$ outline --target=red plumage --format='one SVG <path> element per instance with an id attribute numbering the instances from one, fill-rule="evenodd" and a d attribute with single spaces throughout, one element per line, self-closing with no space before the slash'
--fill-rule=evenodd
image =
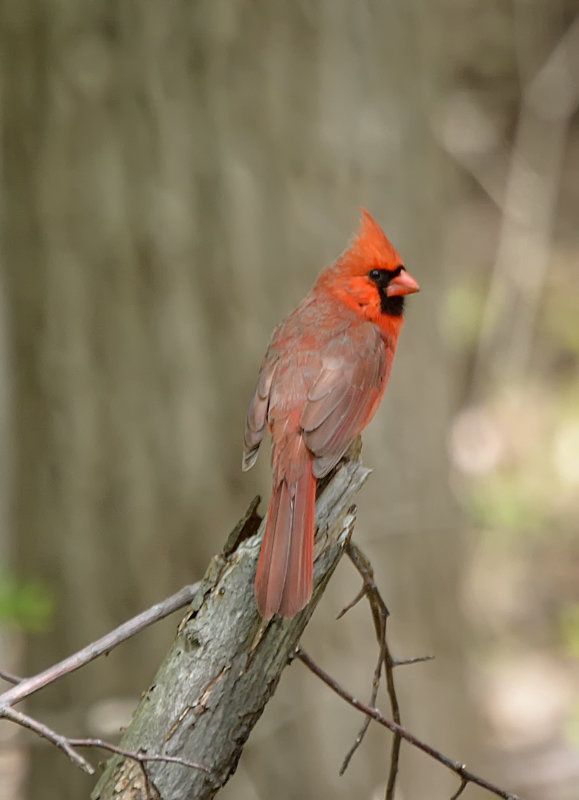
<path id="1" fill-rule="evenodd" d="M 418 291 L 418 283 L 405 271 L 400 257 L 378 225 L 364 209 L 360 229 L 351 246 L 329 267 L 324 270 L 305 300 L 275 329 L 260 370 L 257 385 L 247 413 L 243 465 L 245 471 L 253 465 L 267 424 L 272 436 L 273 491 L 255 581 L 255 594 L 259 611 L 266 619 L 276 612 L 290 618 L 305 606 L 312 594 L 315 497 L 317 481 L 335 466 L 353 440 L 372 419 L 386 388 L 403 319 L 402 312 L 404 295 Z"/>

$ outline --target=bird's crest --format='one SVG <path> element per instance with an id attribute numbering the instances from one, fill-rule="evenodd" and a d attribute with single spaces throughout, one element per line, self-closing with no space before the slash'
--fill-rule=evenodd
<path id="1" fill-rule="evenodd" d="M 365 274 L 369 267 L 375 266 L 379 268 L 392 269 L 402 265 L 402 259 L 384 233 L 381 227 L 372 217 L 366 209 L 362 208 L 359 228 L 351 244 L 338 260 L 336 265 L 353 273 Z"/>

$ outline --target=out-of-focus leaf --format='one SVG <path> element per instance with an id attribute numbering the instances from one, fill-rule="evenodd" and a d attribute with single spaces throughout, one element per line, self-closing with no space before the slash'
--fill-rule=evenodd
<path id="1" fill-rule="evenodd" d="M 579 660 L 579 604 L 572 604 L 564 607 L 561 614 L 559 625 L 563 643 L 565 650 L 571 657 Z"/>
<path id="2" fill-rule="evenodd" d="M 525 485 L 514 477 L 502 474 L 495 474 L 473 486 L 470 499 L 471 510 L 474 518 L 479 524 L 514 534 L 539 531 L 545 525 L 549 509 L 539 493 L 531 493 Z"/>
<path id="3" fill-rule="evenodd" d="M 458 345 L 462 348 L 475 344 L 479 337 L 485 300 L 483 291 L 473 283 L 465 281 L 449 288 L 444 306 L 444 313 L 441 319 L 444 334 L 448 341 L 454 345 Z"/>
<path id="4" fill-rule="evenodd" d="M 565 726 L 565 735 L 570 745 L 574 747 L 579 747 L 579 704 L 575 704 L 575 706 L 571 709 L 570 714 Z"/>
<path id="5" fill-rule="evenodd" d="M 0 572 L 0 622 L 27 631 L 39 631 L 44 630 L 48 627 L 54 611 L 54 597 L 50 588 L 43 583 L 35 580 L 20 581 L 11 576 Z"/>
<path id="6" fill-rule="evenodd" d="M 553 346 L 567 350 L 579 355 L 579 315 L 577 311 L 577 295 L 571 291 L 555 293 L 547 299 L 543 323 L 545 335 L 550 339 Z"/>

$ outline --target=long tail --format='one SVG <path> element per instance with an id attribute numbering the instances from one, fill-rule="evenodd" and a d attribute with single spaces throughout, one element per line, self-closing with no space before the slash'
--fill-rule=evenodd
<path id="1" fill-rule="evenodd" d="M 309 459 L 298 478 L 291 483 L 284 477 L 274 485 L 255 580 L 255 595 L 259 612 L 266 619 L 277 613 L 289 618 L 293 616 L 306 605 L 312 595 L 313 577 L 313 555 L 316 481 L 312 469 L 312 464 Z"/>

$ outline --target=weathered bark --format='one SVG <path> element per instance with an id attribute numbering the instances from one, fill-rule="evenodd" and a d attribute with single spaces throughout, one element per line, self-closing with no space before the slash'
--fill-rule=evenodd
<path id="1" fill-rule="evenodd" d="M 316 559 L 314 595 L 308 606 L 289 621 L 277 616 L 267 623 L 260 618 L 253 597 L 253 581 L 261 535 L 254 535 L 213 559 L 189 612 L 179 627 L 175 642 L 150 687 L 143 696 L 132 722 L 122 739 L 122 746 L 133 751 L 176 756 L 201 764 L 209 769 L 210 773 L 169 762 L 151 762 L 146 765 L 148 787 L 141 766 L 133 760 L 117 757 L 111 759 L 92 796 L 96 800 L 138 800 L 157 795 L 165 800 L 212 797 L 226 782 L 235 770 L 244 745 L 273 692 L 342 554 L 354 524 L 353 498 L 369 473 L 357 459 L 341 463 L 319 497 L 317 507 L 317 529 L 323 533 L 322 551 Z M 238 541 L 255 529 L 254 509 L 233 533 Z"/>

